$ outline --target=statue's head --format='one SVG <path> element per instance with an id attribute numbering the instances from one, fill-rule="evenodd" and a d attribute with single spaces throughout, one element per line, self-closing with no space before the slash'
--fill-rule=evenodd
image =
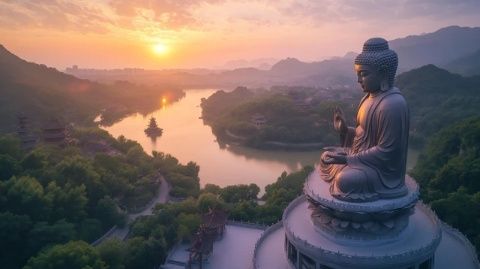
<path id="1" fill-rule="evenodd" d="M 388 42 L 382 38 L 371 38 L 364 43 L 362 52 L 355 58 L 355 69 L 358 76 L 358 80 L 365 92 L 370 92 L 385 91 L 389 89 L 393 86 L 398 63 L 398 59 L 397 55 L 394 51 L 389 49 Z"/>

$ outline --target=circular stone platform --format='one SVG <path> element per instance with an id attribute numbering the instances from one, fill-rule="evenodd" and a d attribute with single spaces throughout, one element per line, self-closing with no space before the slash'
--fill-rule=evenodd
<path id="1" fill-rule="evenodd" d="M 479 269 L 480 265 L 474 248 L 468 240 L 459 232 L 442 223 L 442 239 L 435 253 L 434 264 L 433 269 L 450 269 L 454 268 L 471 269 Z M 274 225 L 267 229 L 263 234 L 255 246 L 252 264 L 252 269 L 294 269 L 289 262 L 285 250 L 285 231 L 282 225 Z"/>
<path id="2" fill-rule="evenodd" d="M 310 200 L 322 206 L 336 211 L 348 213 L 378 213 L 388 211 L 392 211 L 412 207 L 417 202 L 419 195 L 419 188 L 417 183 L 412 178 L 407 175 L 405 179 L 405 184 L 409 192 L 405 196 L 389 199 L 383 199 L 367 202 L 352 202 L 344 201 L 334 198 L 330 193 L 330 183 L 323 180 L 320 174 L 321 172 L 317 169 L 309 175 L 304 187 L 304 192 Z"/>
<path id="3" fill-rule="evenodd" d="M 415 207 L 415 213 L 411 216 L 407 227 L 394 238 L 387 239 L 383 238 L 363 241 L 355 240 L 342 236 L 334 237 L 327 234 L 318 232 L 311 220 L 310 213 L 308 209 L 309 203 L 304 195 L 291 202 L 285 211 L 283 217 L 283 224 L 287 240 L 298 252 L 298 256 L 304 255 L 317 263 L 336 268 L 406 268 L 431 259 L 441 239 L 441 230 L 439 222 L 435 214 L 420 202 Z"/>

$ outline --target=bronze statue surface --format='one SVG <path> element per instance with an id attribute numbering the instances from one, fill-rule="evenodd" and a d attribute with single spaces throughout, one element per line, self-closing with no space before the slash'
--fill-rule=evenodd
<path id="1" fill-rule="evenodd" d="M 405 177 L 409 127 L 409 116 L 407 104 L 400 91 L 393 86 L 398 61 L 396 53 L 388 48 L 388 42 L 381 38 L 372 38 L 365 42 L 362 53 L 355 58 L 355 70 L 357 74 L 359 83 L 365 93 L 358 107 L 355 127 L 348 127 L 341 109 L 337 108 L 334 113 L 334 126 L 340 135 L 342 147 L 329 148 L 322 154 L 320 170 L 322 178 L 330 183 L 330 193 L 337 199 L 355 202 L 363 202 L 386 198 L 393 198 L 402 196 L 406 194 Z"/>

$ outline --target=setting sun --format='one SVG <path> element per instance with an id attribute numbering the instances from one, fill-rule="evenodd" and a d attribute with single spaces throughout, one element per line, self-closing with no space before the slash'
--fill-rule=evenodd
<path id="1" fill-rule="evenodd" d="M 168 48 L 165 44 L 159 43 L 158 43 L 153 46 L 153 50 L 155 53 L 155 54 L 159 55 L 163 55 L 167 53 L 168 52 Z"/>

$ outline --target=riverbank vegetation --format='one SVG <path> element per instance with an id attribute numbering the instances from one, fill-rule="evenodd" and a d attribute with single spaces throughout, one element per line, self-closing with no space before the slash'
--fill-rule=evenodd
<path id="1" fill-rule="evenodd" d="M 207 99 L 202 100 L 202 115 L 206 123 L 210 125 L 217 138 L 226 142 L 234 142 L 251 147 L 262 148 L 287 148 L 288 144 L 320 143 L 327 145 L 338 144 L 337 136 L 332 127 L 332 115 L 334 106 L 340 106 L 344 111 L 348 124 L 353 125 L 357 106 L 363 94 L 360 89 L 332 89 L 297 87 L 273 87 L 269 90 L 255 90 L 239 87 L 231 92 L 218 91 Z M 472 116 L 479 116 L 480 112 L 477 107 L 480 102 L 480 93 L 477 88 L 480 83 L 480 76 L 464 77 L 449 72 L 433 65 L 427 65 L 398 75 L 396 85 L 402 92 L 410 108 L 410 147 L 422 149 L 426 144 L 427 138 L 450 124 Z M 311 149 L 316 145 L 310 144 Z"/>
<path id="2" fill-rule="evenodd" d="M 27 152 L 22 150 L 20 141 L 14 136 L 0 136 L 0 246 L 3 250 L 0 254 L 1 268 L 20 268 L 34 255 L 55 245 L 77 240 L 92 242 L 114 225 L 124 226 L 126 213 L 139 211 L 154 198 L 160 186 L 159 173 L 165 174 L 165 178 L 177 186 L 172 193 L 187 196 L 198 196 L 198 166 L 192 162 L 184 166 L 171 156 L 155 153 L 153 157 L 146 154 L 138 143 L 122 138 L 114 139 L 104 130 L 85 128 L 76 128 L 71 130 L 67 145 L 62 147 L 46 144 L 39 144 L 32 150 Z M 57 247 L 50 250 L 50 254 L 42 252 L 37 260 L 29 262 L 27 268 L 43 268 L 41 260 L 64 252 Z M 89 248 L 77 242 L 70 242 L 66 247 L 72 250 L 90 251 Z"/>
<path id="3" fill-rule="evenodd" d="M 337 106 L 343 107 L 347 115 L 354 115 L 351 99 L 340 101 L 333 101 L 325 89 L 297 87 L 280 87 L 269 90 L 251 90 L 244 87 L 239 87 L 231 92 L 218 91 L 207 99 L 202 99 L 202 116 L 206 123 L 210 125 L 217 138 L 226 141 L 233 141 L 251 147 L 269 149 L 302 147 L 302 149 L 318 149 L 326 145 L 337 143 L 337 136 L 331 124 L 333 109 Z M 301 144 L 308 144 L 307 148 Z"/>

